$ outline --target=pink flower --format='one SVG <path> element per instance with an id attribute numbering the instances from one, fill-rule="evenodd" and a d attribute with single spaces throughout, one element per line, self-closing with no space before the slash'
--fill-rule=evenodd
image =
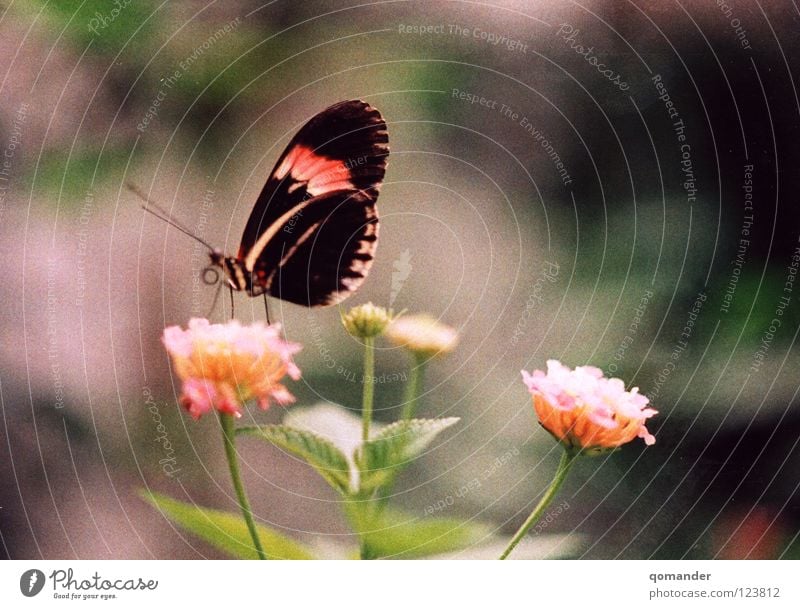
<path id="1" fill-rule="evenodd" d="M 620 379 L 604 377 L 600 369 L 590 366 L 575 367 L 574 371 L 555 360 L 547 360 L 547 373 L 537 370 L 531 374 L 522 370 L 523 380 L 533 397 L 535 410 L 543 426 L 560 441 L 569 446 L 586 450 L 615 448 L 638 437 L 643 438 L 648 446 L 655 443 L 655 438 L 646 428 L 645 421 L 656 414 L 656 410 L 646 407 L 649 402 L 648 398 L 638 393 L 638 387 L 626 392 L 624 384 Z"/>
<path id="2" fill-rule="evenodd" d="M 300 350 L 301 346 L 281 339 L 279 324 L 267 326 L 260 322 L 244 327 L 236 320 L 223 324 L 210 324 L 208 320 L 195 318 L 190 320 L 187 331 L 176 325 L 165 329 L 162 340 L 173 361 L 176 372 L 183 382 L 180 402 L 195 419 L 214 409 L 220 412 L 241 416 L 241 405 L 252 399 L 256 400 L 260 408 L 267 409 L 272 401 L 282 405 L 293 403 L 294 397 L 280 382 L 286 375 L 295 380 L 300 379 L 300 372 L 291 357 Z"/>

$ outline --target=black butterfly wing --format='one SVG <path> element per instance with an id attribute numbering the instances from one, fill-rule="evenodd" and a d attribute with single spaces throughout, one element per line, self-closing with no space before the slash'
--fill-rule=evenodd
<path id="1" fill-rule="evenodd" d="M 339 191 L 360 191 L 374 202 L 384 176 L 388 152 L 388 136 L 385 122 L 378 111 L 362 100 L 348 100 L 336 104 L 319 113 L 306 123 L 294 137 L 276 164 L 255 204 L 243 234 L 238 257 L 248 272 L 254 272 L 255 264 L 266 244 L 314 198 Z"/>
<path id="2" fill-rule="evenodd" d="M 377 244 L 379 226 L 375 200 L 364 191 L 345 190 L 329 193 L 309 200 L 307 206 L 272 238 L 255 263 L 252 275 L 255 294 L 265 292 L 280 299 L 310 307 L 331 305 L 342 301 L 361 286 L 371 266 Z"/>

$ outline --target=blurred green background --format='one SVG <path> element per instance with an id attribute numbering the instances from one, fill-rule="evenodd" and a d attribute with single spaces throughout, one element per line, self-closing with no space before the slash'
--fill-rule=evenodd
<path id="1" fill-rule="evenodd" d="M 208 314 L 214 291 L 197 281 L 208 257 L 193 241 L 145 214 L 123 183 L 133 181 L 205 239 L 232 254 L 265 177 L 293 133 L 314 113 L 341 99 L 363 98 L 379 108 L 389 125 L 391 157 L 379 205 L 382 227 L 376 262 L 364 287 L 344 307 L 365 301 L 434 315 L 460 331 L 460 348 L 430 365 L 421 413 L 463 420 L 400 478 L 395 503 L 415 515 L 451 497 L 437 515 L 473 519 L 497 533 L 513 533 L 552 474 L 560 451 L 537 423 L 519 373 L 556 358 L 569 365 L 593 364 L 646 393 L 660 413 L 651 427 L 659 441 L 651 449 L 638 442 L 608 457 L 580 462 L 562 494 L 569 506 L 548 527 L 540 555 L 588 558 L 792 558 L 798 556 L 798 294 L 791 281 L 798 266 L 798 65 L 800 15 L 789 2 L 737 3 L 731 16 L 709 2 L 619 4 L 611 0 L 574 4 L 555 2 L 171 2 L 8 2 L 0 20 L 0 148 L 0 226 L 3 252 L 0 476 L 0 533 L 7 558 L 195 558 L 221 555 L 179 532 L 135 495 L 143 487 L 219 509 L 234 509 L 215 420 L 192 421 L 176 406 L 177 387 L 159 340 L 163 327 Z M 335 496 L 311 470 L 274 448 L 242 442 L 245 475 L 258 518 L 290 535 L 324 545 L 349 539 Z M 338 308 L 311 311 L 273 301 L 272 313 L 305 349 L 297 358 L 304 378 L 291 387 L 300 404 L 331 402 L 357 409 L 362 387 L 346 373 L 360 369 L 360 348 L 341 328 Z M 377 387 L 378 420 L 398 416 L 403 384 L 388 382 Z M 168 433 L 179 475 L 165 475 L 150 395 Z M 403 373 L 408 367 L 403 354 L 381 343 L 377 374 Z M 263 319 L 262 301 L 237 295 L 236 312 L 241 320 Z M 258 422 L 279 421 L 278 408 L 245 416 Z M 628 88 L 616 86 L 594 63 L 621 76 Z M 744 198 L 747 166 L 752 166 L 752 199 Z M 228 302 L 214 310 L 213 320 L 229 316 Z M 668 115 L 665 91 L 677 114 Z"/>

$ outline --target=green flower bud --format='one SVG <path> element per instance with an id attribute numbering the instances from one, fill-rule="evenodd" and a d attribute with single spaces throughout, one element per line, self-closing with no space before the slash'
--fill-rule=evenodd
<path id="1" fill-rule="evenodd" d="M 372 302 L 371 302 L 351 308 L 349 312 L 342 317 L 342 321 L 347 331 L 353 336 L 361 338 L 369 338 L 380 336 L 385 330 L 392 320 L 392 311 L 379 306 L 375 306 Z"/>

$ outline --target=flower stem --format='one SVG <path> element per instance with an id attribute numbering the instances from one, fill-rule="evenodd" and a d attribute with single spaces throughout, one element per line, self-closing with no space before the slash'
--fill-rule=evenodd
<path id="1" fill-rule="evenodd" d="M 245 521 L 259 559 L 266 561 L 267 557 L 262 547 L 241 477 L 235 445 L 235 431 L 233 414 L 219 413 L 225 447 L 225 451 L 233 484 L 241 511 Z"/>
<path id="2" fill-rule="evenodd" d="M 365 347 L 363 389 L 362 402 L 362 441 L 366 443 L 369 439 L 369 433 L 372 416 L 373 407 L 374 385 L 374 370 L 375 366 L 374 357 L 374 337 L 364 337 L 364 343 Z"/>
<path id="3" fill-rule="evenodd" d="M 501 560 L 505 560 L 519 543 L 527 534 L 532 526 L 539 520 L 543 512 L 555 496 L 566 477 L 574 461 L 577 457 L 579 453 L 565 449 L 554 478 L 549 487 L 530 515 L 516 533 L 508 546 L 499 558 Z"/>
<path id="4" fill-rule="evenodd" d="M 409 379 L 406 383 L 404 397 L 404 406 L 402 412 L 402 420 L 410 420 L 415 416 L 419 397 L 421 392 L 424 380 L 425 364 L 424 358 L 415 354 L 413 360 L 409 373 Z"/>

